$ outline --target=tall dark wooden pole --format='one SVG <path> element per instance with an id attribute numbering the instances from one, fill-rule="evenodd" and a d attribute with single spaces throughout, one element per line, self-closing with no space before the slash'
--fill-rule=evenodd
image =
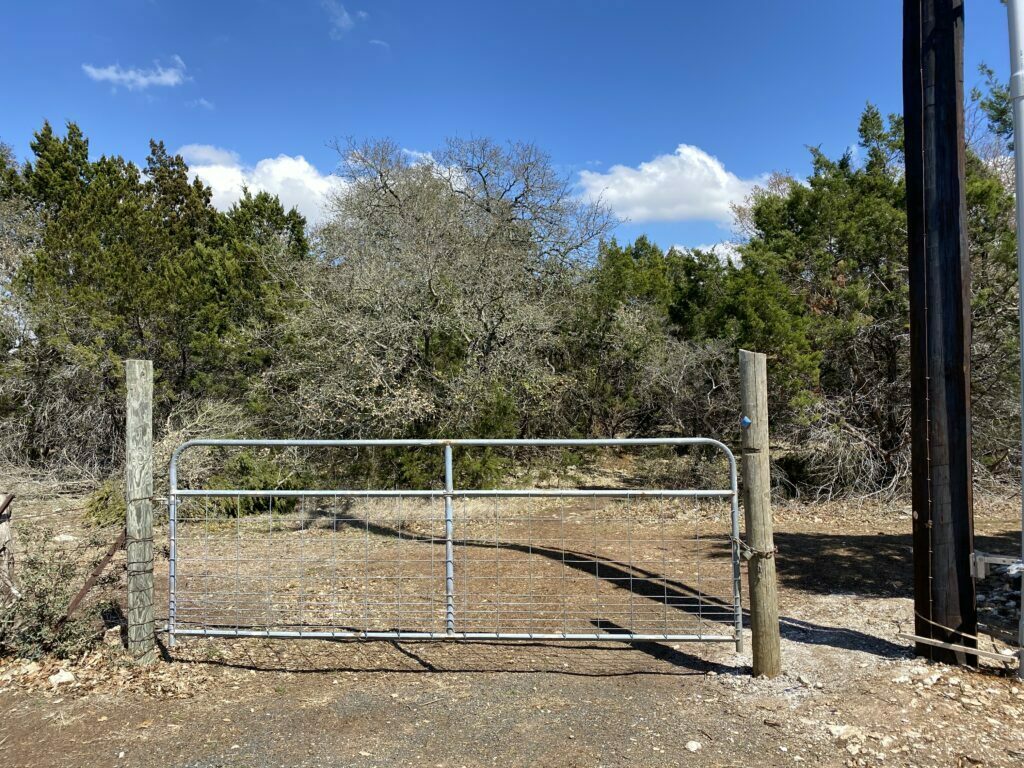
<path id="1" fill-rule="evenodd" d="M 966 225 L 963 95 L 963 0 L 904 0 L 904 91 L 910 299 L 913 530 L 916 636 L 948 644 L 976 647 L 977 614 L 970 559 L 973 548 L 973 514 L 970 398 L 970 274 Z M 977 663 L 973 654 L 918 642 L 917 654 L 946 663 Z"/>

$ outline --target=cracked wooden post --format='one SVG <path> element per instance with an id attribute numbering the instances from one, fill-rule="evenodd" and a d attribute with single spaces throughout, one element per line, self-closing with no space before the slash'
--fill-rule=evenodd
<path id="1" fill-rule="evenodd" d="M 753 676 L 776 677 L 781 671 L 780 631 L 777 597 L 777 580 L 770 494 L 770 476 L 766 360 L 765 354 L 739 350 L 741 396 L 742 472 L 746 541 L 744 556 L 748 558 L 748 571 L 750 595 L 750 619 L 753 659 Z"/>
<path id="2" fill-rule="evenodd" d="M 153 373 L 152 362 L 147 360 L 127 360 L 125 364 L 127 397 L 126 420 L 126 481 L 125 485 L 126 505 L 126 533 L 128 600 L 128 650 L 139 662 L 148 663 L 155 660 L 153 552 L 153 512 L 152 407 Z"/>

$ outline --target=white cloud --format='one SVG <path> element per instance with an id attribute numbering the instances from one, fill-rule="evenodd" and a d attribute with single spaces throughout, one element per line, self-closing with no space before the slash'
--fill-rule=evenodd
<path id="1" fill-rule="evenodd" d="M 408 157 L 411 163 L 415 165 L 427 164 L 434 165 L 436 161 L 431 152 L 406 148 L 402 148 L 401 152 L 407 157 Z"/>
<path id="2" fill-rule="evenodd" d="M 201 144 L 189 144 L 179 148 L 178 153 L 191 165 L 213 165 L 236 166 L 240 165 L 239 157 L 236 152 L 214 146 Z"/>
<path id="3" fill-rule="evenodd" d="M 216 108 L 214 103 L 204 98 L 199 98 L 189 102 L 188 105 L 192 107 L 198 107 L 208 111 L 212 111 Z"/>
<path id="4" fill-rule="evenodd" d="M 353 28 L 355 21 L 346 9 L 345 6 L 336 0 L 322 0 L 322 7 L 327 14 L 330 25 L 330 35 L 332 39 L 341 39 L 345 34 Z"/>
<path id="5" fill-rule="evenodd" d="M 191 173 L 213 189 L 213 205 L 223 210 L 228 208 L 242 196 L 243 187 L 254 193 L 264 191 L 277 195 L 286 209 L 296 206 L 311 225 L 323 220 L 325 203 L 331 193 L 340 188 L 343 182 L 337 177 L 323 174 L 301 155 L 291 156 L 283 154 L 258 161 L 254 166 L 244 165 L 237 154 L 229 150 L 209 145 L 191 144 L 182 147 L 179 152 L 189 164 Z"/>
<path id="6" fill-rule="evenodd" d="M 372 39 L 368 41 L 370 45 L 376 46 L 389 51 L 391 47 L 389 43 L 383 40 L 377 39 Z"/>
<path id="7" fill-rule="evenodd" d="M 116 87 L 124 87 L 130 90 L 143 90 L 152 86 L 171 87 L 180 85 L 187 80 L 185 63 L 179 56 L 174 55 L 170 66 L 164 67 L 158 62 L 154 62 L 154 69 L 143 69 L 134 67 L 124 68 L 117 64 L 100 67 L 82 63 L 82 69 L 89 78 L 98 82 L 107 82 Z"/>
<path id="8" fill-rule="evenodd" d="M 635 222 L 705 220 L 728 226 L 732 219 L 730 204 L 742 201 L 759 179 L 745 180 L 726 170 L 721 161 L 693 145 L 680 144 L 673 154 L 660 155 L 635 167 L 614 165 L 605 172 L 586 170 L 580 172 L 579 182 L 587 196 L 600 199 L 611 207 L 617 215 Z"/>
<path id="9" fill-rule="evenodd" d="M 672 249 L 685 252 L 694 250 L 698 250 L 713 254 L 718 257 L 719 261 L 723 263 L 730 263 L 734 265 L 738 265 L 742 263 L 742 257 L 737 244 L 735 241 L 720 241 L 720 242 L 709 244 L 701 244 L 693 246 L 688 246 L 677 244 L 672 246 Z"/>

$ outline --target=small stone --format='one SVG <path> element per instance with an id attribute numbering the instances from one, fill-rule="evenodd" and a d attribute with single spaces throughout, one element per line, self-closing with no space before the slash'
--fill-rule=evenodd
<path id="1" fill-rule="evenodd" d="M 849 725 L 828 725 L 828 729 L 832 736 L 838 740 L 845 741 L 855 739 L 863 739 L 863 733 L 859 728 Z"/>
<path id="2" fill-rule="evenodd" d="M 47 678 L 49 682 L 53 687 L 61 686 L 60 685 L 74 682 L 75 678 L 73 674 L 66 670 L 62 669 Z"/>
<path id="3" fill-rule="evenodd" d="M 691 740 L 686 743 L 685 747 L 689 752 L 694 753 L 699 752 L 702 748 L 703 745 L 697 741 Z"/>
<path id="4" fill-rule="evenodd" d="M 102 640 L 103 644 L 112 647 L 119 647 L 123 645 L 120 627 L 111 627 L 104 632 Z"/>

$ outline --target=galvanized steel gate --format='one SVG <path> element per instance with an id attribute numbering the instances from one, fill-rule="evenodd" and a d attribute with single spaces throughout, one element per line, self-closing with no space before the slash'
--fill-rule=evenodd
<path id="1" fill-rule="evenodd" d="M 620 440 L 194 440 L 177 447 L 170 462 L 169 639 L 181 635 L 301 638 L 637 641 L 725 641 L 741 646 L 739 535 L 736 461 L 728 446 L 706 437 Z M 515 447 L 576 447 L 591 446 L 708 446 L 721 452 L 728 465 L 729 488 L 702 489 L 455 489 L 452 448 Z M 444 452 L 444 489 L 392 490 L 290 490 L 178 488 L 178 463 L 183 451 L 200 446 L 250 448 L 366 448 L 377 447 L 436 448 Z"/>

